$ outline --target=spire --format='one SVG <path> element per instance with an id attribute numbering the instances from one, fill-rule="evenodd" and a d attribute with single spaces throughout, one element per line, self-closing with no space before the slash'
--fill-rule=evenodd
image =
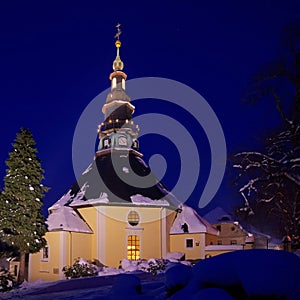
<path id="1" fill-rule="evenodd" d="M 123 70 L 124 66 L 124 64 L 121 59 L 119 54 L 121 45 L 120 36 L 122 32 L 121 32 L 120 28 L 121 24 L 119 22 L 116 26 L 117 30 L 117 33 L 115 35 L 116 40 L 115 45 L 117 50 L 117 54 L 115 59 L 113 63 L 113 70 L 115 71 L 119 71 Z"/>
<path id="2" fill-rule="evenodd" d="M 120 35 L 121 35 L 120 24 L 117 24 L 117 32 L 115 36 L 116 40 L 115 45 L 116 45 L 117 53 L 116 57 L 113 63 L 113 71 L 109 76 L 111 83 L 111 90 L 106 97 L 106 101 L 102 108 L 102 111 L 104 115 L 104 121 L 98 126 L 99 142 L 97 155 L 101 155 L 108 150 L 115 149 L 124 148 L 138 151 L 139 145 L 137 138 L 139 130 L 139 126 L 131 119 L 135 108 L 131 103 L 131 99 L 127 94 L 125 84 L 127 76 L 122 70 L 123 70 L 124 65 L 120 58 L 119 51 L 121 46 Z M 100 151 L 105 150 L 104 152 Z"/>

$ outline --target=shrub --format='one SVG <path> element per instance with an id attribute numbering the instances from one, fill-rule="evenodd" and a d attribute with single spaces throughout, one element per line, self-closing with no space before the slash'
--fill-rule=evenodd
<path id="1" fill-rule="evenodd" d="M 72 266 L 67 266 L 63 267 L 62 271 L 63 271 L 66 278 L 68 279 L 73 278 L 77 278 L 84 277 L 93 276 L 97 275 L 98 271 L 98 269 L 95 265 L 91 264 L 86 261 L 82 259 L 78 258 L 78 260 L 77 258 Z"/>
<path id="2" fill-rule="evenodd" d="M 142 270 L 149 273 L 152 273 L 152 275 L 156 275 L 159 273 L 160 273 L 166 269 L 167 264 L 166 260 L 162 259 L 161 259 L 151 258 L 153 259 L 149 259 L 147 263 L 149 264 L 145 267 L 142 267 Z"/>
<path id="3" fill-rule="evenodd" d="M 10 290 L 14 288 L 15 282 L 14 278 L 8 271 L 4 270 L 1 270 L 0 273 L 0 292 L 5 292 Z"/>

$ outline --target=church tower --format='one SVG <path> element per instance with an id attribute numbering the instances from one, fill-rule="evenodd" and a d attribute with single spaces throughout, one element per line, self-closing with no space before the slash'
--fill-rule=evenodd
<path id="1" fill-rule="evenodd" d="M 116 38 L 116 57 L 113 63 L 113 71 L 110 75 L 111 89 L 102 108 L 104 119 L 98 128 L 99 143 L 94 157 L 90 157 L 92 162 L 65 194 L 48 209 L 49 215 L 47 219 L 48 231 L 45 236 L 48 245 L 38 253 L 30 254 L 29 269 L 29 281 L 40 279 L 51 281 L 66 278 L 63 269 L 67 265 L 71 266 L 78 257 L 88 260 L 100 262 L 104 265 L 117 268 L 122 259 L 135 260 L 166 257 L 168 252 L 186 252 L 187 258 L 194 259 L 204 258 L 205 239 L 208 235 L 210 242 L 217 235 L 216 231 L 208 226 L 191 208 L 183 207 L 176 197 L 162 184 L 142 158 L 143 154 L 139 152 L 138 133 L 140 128 L 134 123 L 132 117 L 135 108 L 126 92 L 126 75 L 123 71 L 124 65 L 120 56 L 121 43 L 120 38 L 120 25 L 118 24 Z"/>
<path id="2" fill-rule="evenodd" d="M 116 56 L 112 65 L 113 71 L 109 77 L 111 84 L 111 89 L 106 98 L 102 111 L 104 118 L 103 122 L 98 125 L 98 131 L 99 143 L 92 163 L 71 188 L 70 195 L 75 200 L 76 205 L 81 203 L 85 204 L 92 199 L 93 203 L 97 203 L 97 198 L 101 203 L 104 194 L 109 203 L 132 203 L 136 201 L 147 201 L 157 205 L 161 204 L 168 205 L 173 208 L 177 208 L 179 202 L 165 187 L 142 159 L 143 155 L 139 150 L 138 134 L 139 130 L 139 126 L 135 124 L 132 118 L 135 108 L 131 103 L 131 99 L 126 92 L 126 82 L 127 74 L 123 71 L 124 65 L 120 55 L 121 44 L 120 35 L 121 35 L 120 24 L 118 24 L 115 38 Z M 72 205 L 74 205 L 74 200 L 72 200 Z"/>
<path id="3" fill-rule="evenodd" d="M 102 110 L 105 120 L 99 125 L 98 129 L 100 142 L 99 141 L 98 151 L 95 155 L 100 155 L 107 152 L 102 150 L 117 149 L 127 149 L 133 152 L 137 155 L 141 155 L 135 152 L 139 150 L 139 145 L 137 139 L 139 129 L 138 125 L 135 125 L 132 119 L 132 115 L 134 112 L 135 107 L 130 102 L 132 101 L 126 92 L 126 81 L 127 75 L 123 72 L 124 64 L 120 57 L 120 50 L 121 46 L 120 35 L 121 35 L 120 24 L 117 24 L 117 33 L 115 36 L 116 40 L 115 44 L 117 53 L 113 65 L 113 71 L 110 75 L 109 78 L 111 82 L 111 92 L 107 95 L 106 102 L 103 106 Z"/>

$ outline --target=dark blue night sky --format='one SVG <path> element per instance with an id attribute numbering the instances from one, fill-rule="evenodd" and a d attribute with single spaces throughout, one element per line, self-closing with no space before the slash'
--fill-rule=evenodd
<path id="1" fill-rule="evenodd" d="M 65 193 L 75 180 L 72 165 L 72 139 L 77 122 L 82 112 L 91 100 L 110 85 L 109 76 L 115 55 L 114 36 L 116 23 L 122 23 L 122 39 L 121 57 L 125 65 L 124 70 L 130 79 L 149 76 L 169 78 L 186 84 L 202 95 L 208 102 L 218 117 L 224 130 L 229 156 L 240 150 L 252 150 L 260 148 L 260 140 L 267 129 L 280 123 L 274 105 L 261 102 L 253 106 L 241 102 L 244 88 L 250 77 L 259 70 L 261 65 L 273 59 L 281 51 L 280 42 L 283 26 L 300 19 L 300 1 L 260 1 L 166 1 L 162 3 L 151 1 L 2 1 L 0 5 L 0 84 L 1 110 L 0 127 L 1 137 L 0 160 L 0 175 L 2 179 L 5 174 L 5 162 L 16 134 L 21 127 L 28 127 L 33 133 L 45 173 L 45 185 L 51 187 L 45 198 L 45 209 Z M 146 162 L 152 154 L 161 153 L 172 166 L 178 157 L 176 149 L 167 145 L 168 141 L 162 138 L 155 143 L 147 136 L 140 139 Z M 222 185 L 214 200 L 206 209 L 219 205 L 227 209 L 236 203 L 239 195 L 235 194 L 230 186 L 230 168 L 228 168 Z M 208 170 L 210 161 L 206 138 L 199 130 L 196 134 L 203 145 L 201 157 L 206 156 L 204 167 Z M 206 176 L 205 172 L 188 203 L 196 208 Z M 176 180 L 177 172 L 170 168 L 165 180 L 166 184 L 172 186 Z M 178 116 L 194 136 L 193 127 L 183 113 L 178 112 Z M 136 114 L 142 114 L 150 108 L 148 101 L 136 108 Z M 101 107 L 104 103 L 104 99 L 99 105 L 99 124 L 103 118 Z"/>

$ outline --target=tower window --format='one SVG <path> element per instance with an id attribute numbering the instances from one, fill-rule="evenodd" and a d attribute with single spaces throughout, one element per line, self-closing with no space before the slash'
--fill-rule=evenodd
<path id="1" fill-rule="evenodd" d="M 130 211 L 128 215 L 127 220 L 129 224 L 129 225 L 134 226 L 138 225 L 140 221 L 140 219 L 139 214 L 135 211 Z"/>
<path id="2" fill-rule="evenodd" d="M 111 140 L 108 138 L 107 138 L 103 140 L 103 148 L 105 149 L 110 147 Z"/>
<path id="3" fill-rule="evenodd" d="M 140 240 L 139 236 L 135 235 L 130 235 L 128 236 L 127 245 L 127 259 L 132 260 L 138 260 L 140 257 Z"/>

